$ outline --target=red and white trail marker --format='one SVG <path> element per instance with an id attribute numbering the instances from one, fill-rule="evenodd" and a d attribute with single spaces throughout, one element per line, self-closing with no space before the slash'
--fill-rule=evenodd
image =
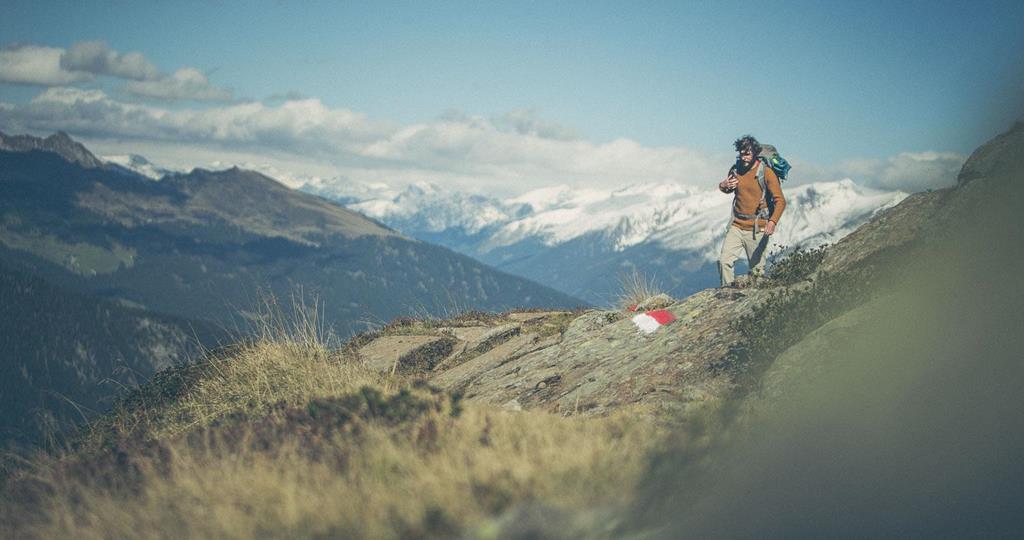
<path id="1" fill-rule="evenodd" d="M 652 333 L 662 326 L 670 323 L 675 320 L 675 316 L 670 312 L 666 310 L 655 310 L 635 315 L 632 319 L 634 323 L 643 333 L 648 334 Z"/>

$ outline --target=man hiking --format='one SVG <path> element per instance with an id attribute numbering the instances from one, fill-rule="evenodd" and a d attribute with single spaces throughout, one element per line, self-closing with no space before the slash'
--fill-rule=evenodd
<path id="1" fill-rule="evenodd" d="M 755 138 L 747 134 L 735 141 L 734 145 L 739 155 L 735 164 L 731 167 L 727 176 L 718 186 L 723 193 L 734 193 L 731 221 L 722 246 L 719 262 L 721 286 L 730 286 L 735 282 L 734 263 L 743 251 L 747 255 L 751 277 L 763 275 L 768 237 L 774 233 L 777 223 L 785 208 L 785 201 L 778 176 L 773 170 L 759 159 L 763 148 Z"/>

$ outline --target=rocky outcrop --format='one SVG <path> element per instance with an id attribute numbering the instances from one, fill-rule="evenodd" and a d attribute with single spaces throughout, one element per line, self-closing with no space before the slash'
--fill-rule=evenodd
<path id="1" fill-rule="evenodd" d="M 957 185 L 962 186 L 980 178 L 989 178 L 1007 174 L 1020 166 L 1019 150 L 1024 146 L 1024 122 L 1018 120 L 1009 131 L 997 137 L 983 145 L 973 152 L 963 166 L 957 180 Z"/>
<path id="2" fill-rule="evenodd" d="M 686 409 L 723 396 L 734 386 L 733 373 L 722 368 L 722 361 L 739 338 L 729 327 L 730 322 L 745 314 L 768 297 L 772 291 L 765 289 L 728 290 L 709 289 L 666 307 L 677 319 L 651 335 L 641 333 L 631 320 L 632 312 L 622 311 L 508 313 L 484 325 L 423 327 L 418 335 L 380 336 L 358 349 L 359 359 L 382 372 L 400 371 L 403 357 L 421 356 L 425 348 L 448 336 L 456 343 L 449 349 L 437 349 L 438 357 L 424 362 L 436 367 L 419 373 L 434 385 L 463 395 L 468 399 L 514 410 L 529 408 L 565 414 L 603 414 L 619 408 L 639 405 L 661 410 Z"/>
<path id="3" fill-rule="evenodd" d="M 441 387 L 462 392 L 470 399 L 510 408 L 535 408 L 566 414 L 598 414 L 636 404 L 660 408 L 688 407 L 723 395 L 731 386 L 731 376 L 718 369 L 716 361 L 725 357 L 736 336 L 728 330 L 729 321 L 744 313 L 769 293 L 763 290 L 737 291 L 707 290 L 668 307 L 677 320 L 650 335 L 641 333 L 628 317 L 618 311 L 590 311 L 575 318 L 559 334 L 546 337 L 527 330 L 504 346 L 468 361 L 453 369 L 430 375 L 429 380 Z"/>
<path id="4" fill-rule="evenodd" d="M 82 144 L 73 140 L 67 133 L 60 131 L 46 138 L 39 138 L 28 135 L 6 135 L 0 132 L 0 150 L 19 152 L 28 152 L 34 150 L 56 153 L 69 162 L 75 163 L 85 168 L 100 168 L 105 165 L 97 158 Z"/>
<path id="5" fill-rule="evenodd" d="M 707 289 L 679 301 L 659 294 L 629 309 L 574 312 L 513 312 L 485 320 L 444 321 L 434 324 L 395 327 L 399 335 L 377 337 L 357 350 L 359 359 L 382 372 L 400 372 L 425 378 L 432 384 L 475 401 L 511 410 L 536 409 L 567 415 L 600 415 L 631 406 L 655 412 L 685 411 L 720 402 L 736 389 L 747 366 L 735 365 L 734 351 L 743 347 L 743 337 L 732 324 L 754 313 L 772 299 L 805 289 L 823 272 L 835 273 L 852 270 L 877 253 L 912 243 L 923 234 L 947 195 L 947 191 L 918 194 L 879 216 L 828 250 L 819 270 L 805 280 L 786 286 L 754 283 L 742 288 Z M 636 312 L 666 308 L 676 320 L 647 335 L 630 320 Z M 453 346 L 440 348 L 434 344 L 447 337 Z M 402 368 L 413 364 L 431 367 L 420 370 Z"/>
<path id="6" fill-rule="evenodd" d="M 873 254 L 885 249 L 897 250 L 923 237 L 930 226 L 934 228 L 946 213 L 945 200 L 951 189 L 917 193 L 909 196 L 896 206 L 880 213 L 873 219 L 839 241 L 827 251 L 820 268 L 824 271 L 835 272 L 850 269 Z"/>

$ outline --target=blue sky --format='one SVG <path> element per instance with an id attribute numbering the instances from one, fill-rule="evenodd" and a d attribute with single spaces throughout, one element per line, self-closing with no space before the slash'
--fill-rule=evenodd
<path id="1" fill-rule="evenodd" d="M 0 21 L 0 47 L 31 45 L 67 50 L 77 43 L 100 41 L 117 54 L 139 53 L 166 77 L 185 67 L 201 72 L 213 92 L 200 101 L 126 88 L 125 78 L 99 73 L 64 86 L 102 90 L 108 99 L 173 111 L 205 112 L 254 100 L 273 110 L 288 96 L 316 99 L 326 110 L 344 110 L 389 126 L 370 129 L 386 131 L 458 117 L 493 119 L 528 113 L 532 125 L 599 146 L 625 138 L 645 149 L 675 148 L 720 158 L 737 135 L 749 132 L 776 144 L 797 160 L 828 171 L 850 160 L 885 160 L 902 153 L 964 154 L 1005 127 L 1021 112 L 1016 101 L 1024 89 L 1019 52 L 1024 44 L 1024 8 L 1020 2 L 783 3 L 657 2 L 639 4 L 587 2 L 442 3 L 271 3 L 17 2 Z M 59 124 L 59 113 L 26 113 L 19 108 L 55 84 L 10 83 L 0 83 L 0 100 L 21 111 L 0 118 L 12 127 L 42 132 Z M 118 121 L 104 127 L 69 121 L 89 141 L 120 140 L 122 146 L 144 138 L 137 132 L 117 133 Z M 224 148 L 244 152 L 244 142 L 221 139 Z M 287 153 L 302 157 L 304 145 L 285 145 Z M 285 135 L 278 131 L 261 139 L 264 146 Z M 152 140 L 141 147 L 161 153 Z M 189 145 L 189 133 L 181 133 L 180 145 Z M 390 151 L 371 155 L 399 159 Z"/>

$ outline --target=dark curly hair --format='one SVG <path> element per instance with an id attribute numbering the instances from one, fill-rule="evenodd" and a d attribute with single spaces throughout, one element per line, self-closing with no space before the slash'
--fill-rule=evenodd
<path id="1" fill-rule="evenodd" d="M 751 150 L 752 154 L 756 157 L 761 153 L 762 147 L 758 141 L 751 135 L 747 134 L 742 136 L 733 143 L 737 152 L 747 149 Z"/>

